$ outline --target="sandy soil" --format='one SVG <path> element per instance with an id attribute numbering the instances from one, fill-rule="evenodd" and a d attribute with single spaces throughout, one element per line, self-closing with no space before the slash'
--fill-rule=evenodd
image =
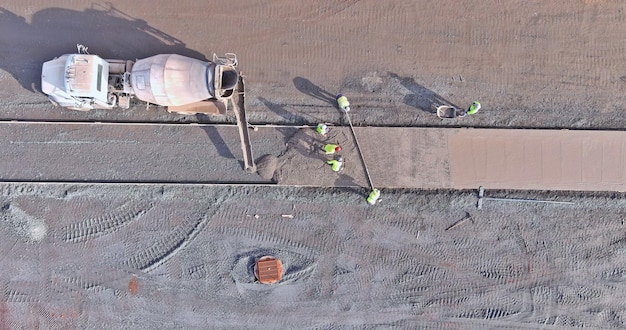
<path id="1" fill-rule="evenodd" d="M 626 321 L 624 194 L 595 193 L 487 191 L 487 196 L 568 200 L 575 206 L 486 200 L 483 209 L 476 210 L 476 191 L 385 190 L 381 204 L 371 208 L 364 201 L 364 189 L 218 186 L 0 184 L 0 269 L 3 288 L 0 304 L 0 328 L 335 328 L 368 327 L 433 328 L 623 328 Z M 623 41 L 625 3 L 619 0 L 554 2 L 538 1 L 335 1 L 228 1 L 158 1 L 139 3 L 84 4 L 74 1 L 8 1 L 0 10 L 0 119 L 207 122 L 234 122 L 234 117 L 178 116 L 139 104 L 129 110 L 76 112 L 54 108 L 38 90 L 41 62 L 75 50 L 76 42 L 88 45 L 90 52 L 108 58 L 134 59 L 167 52 L 208 59 L 214 53 L 236 52 L 247 79 L 248 119 L 254 124 L 347 124 L 332 102 L 339 91 L 350 96 L 352 122 L 358 126 L 419 126 L 622 129 L 626 123 L 622 113 L 626 104 Z M 275 177 L 266 168 L 276 166 L 279 182 L 303 185 L 314 172 L 290 167 L 289 156 L 309 152 L 310 145 L 288 145 L 294 136 L 311 133 L 283 130 L 280 135 L 253 141 L 259 158 L 265 156 L 259 176 L 265 180 Z M 250 268 L 256 258 L 270 254 L 282 259 L 286 271 L 281 282 L 271 287 L 255 283 Z M 201 135 L 218 147 L 210 150 L 221 158 L 219 171 L 240 171 L 234 159 L 220 152 L 237 149 L 228 132 L 216 131 Z M 479 114 L 459 121 L 441 121 L 433 113 L 435 105 L 450 104 L 464 107 L 476 99 L 484 105 Z M 149 151 L 160 141 L 173 141 L 190 133 L 173 129 L 160 132 L 135 129 L 131 143 L 140 143 Z M 150 172 L 157 155 L 132 174 L 180 180 L 191 173 L 171 164 L 165 166 L 173 173 Z M 11 142 L 29 141 L 30 132 L 59 137 L 36 126 L 11 131 L 6 126 L 2 138 Z M 78 181 L 92 177 L 79 163 L 45 164 L 56 173 L 75 173 Z M 101 157 L 104 164 L 119 150 L 74 146 L 81 157 Z M 38 180 L 37 164 L 26 158 L 20 163 L 11 159 L 3 173 L 22 170 Z M 181 154 L 206 152 L 194 143 L 179 146 Z M 117 159 L 115 173 L 107 178 L 119 179 L 124 163 Z M 17 147 L 2 143 L 3 153 L 10 157 Z M 93 132 L 114 139 L 115 132 Z M 201 175 L 193 163 L 189 171 Z"/>

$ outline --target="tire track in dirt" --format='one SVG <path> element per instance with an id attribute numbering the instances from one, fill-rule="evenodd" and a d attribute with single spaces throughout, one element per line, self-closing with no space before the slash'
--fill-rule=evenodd
<path id="1" fill-rule="evenodd" d="M 596 298 L 599 298 L 603 295 L 601 290 L 583 286 L 558 286 L 556 289 L 556 304 L 560 305 L 583 306 L 589 306 L 590 301 Z"/>
<path id="2" fill-rule="evenodd" d="M 336 253 L 342 250 L 345 243 L 335 232 L 335 226 L 331 223 L 327 223 L 309 228 L 309 233 L 304 233 L 303 228 L 299 228 L 292 220 L 279 219 L 281 220 L 263 223 L 259 228 L 264 231 L 272 233 L 284 239 L 293 237 L 301 242 L 309 248 L 324 253 Z M 293 217 L 303 221 L 307 221 L 307 215 L 295 212 Z"/>
<path id="3" fill-rule="evenodd" d="M 519 311 L 515 311 L 505 310 L 494 308 L 489 308 L 487 309 L 478 309 L 463 313 L 457 316 L 463 318 L 473 318 L 486 320 L 490 320 L 519 314 Z"/>
<path id="4" fill-rule="evenodd" d="M 405 293 L 401 290 L 412 290 L 412 286 L 426 283 L 433 284 L 430 279 L 439 279 L 444 282 L 449 276 L 448 272 L 436 265 L 442 260 L 446 260 L 450 255 L 439 249 L 428 244 L 420 244 L 419 237 L 420 231 L 430 231 L 421 219 L 429 215 L 423 212 L 413 213 L 404 213 L 410 210 L 395 210 L 391 211 L 383 207 L 368 210 L 367 219 L 376 219 L 371 223 L 364 223 L 362 228 L 356 232 L 353 242 L 381 242 L 395 241 L 391 245 L 387 243 L 367 249 L 367 254 L 363 251 L 364 247 L 344 249 L 337 252 L 349 255 L 363 265 L 369 265 L 363 271 L 375 273 L 377 268 L 383 265 L 398 265 L 397 277 L 404 276 L 405 279 L 412 278 L 419 282 L 409 283 L 409 286 L 392 287 L 389 289 L 392 295 L 401 296 Z M 362 259 L 365 253 L 368 260 L 379 260 L 374 264 Z M 400 235 L 393 233 L 395 228 L 407 235 Z M 389 195 L 385 198 L 395 199 L 397 197 Z M 422 206 L 422 210 L 428 206 Z M 400 280 L 396 278 L 392 282 Z M 420 256 L 419 260 L 416 256 Z"/>
<path id="5" fill-rule="evenodd" d="M 251 221 L 255 226 L 267 222 L 279 221 L 282 220 L 282 214 L 291 214 L 293 209 L 291 202 L 279 201 L 273 200 L 272 207 L 268 207 L 268 201 L 254 200 L 249 202 L 244 206 L 240 205 L 237 203 L 226 203 L 221 205 L 215 214 L 216 221 L 212 221 L 212 226 L 233 225 L 234 222 L 247 223 Z M 280 205 L 284 203 L 284 207 Z"/>
<path id="6" fill-rule="evenodd" d="M 429 298 L 417 307 L 422 308 L 443 308 L 453 306 L 457 306 L 466 302 L 470 300 L 470 299 L 474 294 L 473 290 L 466 288 L 456 289 L 446 291 L 436 294 L 431 298 Z"/>
<path id="7" fill-rule="evenodd" d="M 417 255 L 423 255 L 417 248 L 414 252 L 405 250 L 395 251 L 380 258 L 383 265 L 393 264 L 395 272 L 386 288 L 390 295 L 385 300 L 384 305 L 409 305 L 415 308 L 428 306 L 433 303 L 432 299 L 438 295 L 451 289 L 450 282 L 456 282 L 456 275 L 452 272 L 438 265 L 426 262 L 415 257 Z M 454 301 L 458 303 L 465 301 L 466 297 L 462 296 L 467 293 L 463 291 L 454 296 L 447 297 L 448 301 Z M 446 303 L 443 299 L 440 303 Z"/>
<path id="8" fill-rule="evenodd" d="M 223 227 L 218 229 L 218 234 L 225 236 L 233 236 L 252 239 L 253 240 L 269 243 L 277 247 L 286 247 L 304 252 L 307 257 L 314 257 L 317 253 L 314 249 L 301 243 L 263 231 L 260 232 L 251 230 L 247 228 L 235 227 Z"/>
<path id="9" fill-rule="evenodd" d="M 409 305 L 413 307 L 414 313 L 422 313 L 421 308 L 439 306 L 440 311 L 450 317 L 479 318 L 493 319 L 516 315 L 522 312 L 523 308 L 519 298 L 511 297 L 506 300 L 502 300 L 499 295 L 500 290 L 506 290 L 510 285 L 510 281 L 514 281 L 525 274 L 525 264 L 508 267 L 505 260 L 492 260 L 493 256 L 486 255 L 478 262 L 466 256 L 466 252 L 460 255 L 455 265 L 449 270 L 444 267 L 419 262 L 413 255 L 422 255 L 423 251 L 416 249 L 399 251 L 379 258 L 387 264 L 396 264 L 397 276 L 390 282 L 394 284 L 388 288 L 390 294 L 387 305 Z M 476 270 L 476 276 L 462 269 L 475 269 L 488 269 L 481 273 Z M 439 262 L 449 262 L 450 255 L 439 260 Z M 462 244 L 466 247 L 458 250 L 469 250 L 472 245 L 468 244 Z M 472 260 L 479 265 L 473 266 L 464 261 Z M 502 284 L 494 286 L 491 280 L 496 280 Z M 487 302 L 487 308 L 476 301 Z M 475 255 L 485 255 L 478 250 Z M 458 287 L 449 283 L 459 283 Z M 459 314 L 458 309 L 466 311 Z M 473 244 L 480 244 L 479 240 Z"/>
<path id="10" fill-rule="evenodd" d="M 53 293 L 51 296 L 58 295 L 67 296 L 93 294 L 106 292 L 113 295 L 117 298 L 124 298 L 137 293 L 138 285 L 138 281 L 136 275 L 128 276 L 134 271 L 129 269 L 124 269 L 110 268 L 104 272 L 91 271 L 94 267 L 90 267 L 83 272 L 75 275 L 77 271 L 67 272 L 55 276 L 49 279 L 46 287 Z"/>
<path id="11" fill-rule="evenodd" d="M 483 254 L 484 256 L 481 260 L 480 264 L 476 267 L 476 271 L 485 278 L 498 284 L 520 284 L 526 281 L 532 268 L 531 264 L 532 258 L 529 253 L 526 240 L 523 236 L 524 231 L 520 229 L 519 225 L 515 224 L 505 231 L 511 232 L 506 234 L 502 238 L 498 237 L 498 251 L 496 255 Z"/>
<path id="12" fill-rule="evenodd" d="M 501 284 L 508 283 L 528 274 L 528 270 L 525 264 L 521 263 L 510 263 L 500 264 L 494 263 L 480 267 L 479 273 L 487 279 L 496 281 L 496 282 Z"/>
<path id="13" fill-rule="evenodd" d="M 290 283 L 297 280 L 301 280 L 306 278 L 312 275 L 315 271 L 317 267 L 316 263 L 312 265 L 301 269 L 296 271 L 293 271 L 287 270 L 280 282 L 281 283 Z"/>
<path id="14" fill-rule="evenodd" d="M 240 206 L 232 205 L 218 213 L 219 217 L 231 221 L 220 225 L 219 231 L 225 234 L 227 233 L 283 246 L 322 252 L 335 252 L 340 250 L 342 246 L 341 240 L 334 232 L 332 223 L 321 226 L 309 227 L 314 221 L 308 222 L 309 213 L 304 209 L 294 210 L 291 202 L 285 203 L 283 207 L 277 206 L 269 210 L 264 202 L 259 202 L 258 207 L 253 204 L 247 205 L 243 215 Z M 303 221 L 307 222 L 308 235 L 303 227 Z M 235 219 L 245 219 L 237 223 L 233 223 Z M 287 215 L 293 218 L 286 218 L 281 215 Z M 334 251 L 328 251 L 331 247 Z"/>
<path id="15" fill-rule="evenodd" d="M 211 266 L 207 264 L 200 264 L 187 268 L 184 274 L 184 277 L 189 280 L 200 280 L 207 277 L 211 271 Z"/>
<path id="16" fill-rule="evenodd" d="M 138 203 L 136 204 L 127 204 L 115 212 L 106 214 L 67 226 L 61 229 L 63 239 L 67 242 L 74 243 L 81 242 L 99 236 L 109 234 L 117 230 L 135 220 L 147 212 L 153 205 L 150 203 Z"/>
<path id="17" fill-rule="evenodd" d="M 613 282 L 622 282 L 626 281 L 626 268 L 622 268 L 618 267 L 619 268 L 614 268 L 610 270 L 604 271 L 600 274 L 600 278 L 606 281 Z"/>
<path id="18" fill-rule="evenodd" d="M 432 279 L 439 279 L 443 281 L 446 275 L 439 267 L 421 262 L 415 256 L 420 254 L 416 252 L 403 250 L 390 250 L 384 247 L 368 246 L 356 246 L 351 250 L 343 252 L 356 260 L 357 269 L 342 276 L 339 280 L 343 283 L 350 283 L 351 290 L 358 293 L 354 301 L 373 301 L 382 308 L 397 308 L 401 306 L 414 306 L 424 303 L 432 290 L 438 290 L 438 285 Z M 367 240 L 364 236 L 362 239 Z"/>
<path id="19" fill-rule="evenodd" d="M 151 271 L 166 262 L 174 256 L 195 238 L 208 222 L 211 217 L 206 213 L 201 219 L 187 219 L 181 224 L 177 226 L 167 235 L 163 238 L 158 240 L 151 246 L 136 254 L 125 262 L 126 266 L 146 272 Z"/>
<path id="20" fill-rule="evenodd" d="M 250 251 L 244 255 L 270 254 L 276 256 L 284 255 L 283 265 L 285 272 L 284 277 L 281 283 L 297 280 L 309 275 L 315 270 L 314 266 L 308 266 L 299 270 L 293 270 L 289 263 L 302 258 L 296 256 L 291 253 L 285 254 L 285 250 L 300 254 L 306 258 L 314 258 L 316 254 L 316 247 L 307 245 L 300 237 L 304 231 L 299 227 L 303 220 L 301 214 L 294 211 L 292 201 L 283 201 L 268 208 L 268 201 L 258 200 L 252 200 L 244 206 L 234 203 L 223 203 L 215 214 L 214 219 L 211 223 L 211 230 L 216 235 L 224 239 L 234 237 L 240 240 L 248 238 L 268 246 L 274 246 L 276 250 L 268 251 Z M 195 266 L 187 271 L 187 275 L 197 279 L 206 277 L 224 267 L 229 268 L 222 259 L 214 261 L 220 266 L 205 264 Z M 249 279 L 239 271 L 233 270 L 246 284 Z M 291 214 L 296 220 L 282 217 L 282 214 Z M 238 263 L 242 262 L 238 256 Z"/>
<path id="21" fill-rule="evenodd" d="M 221 249 L 217 247 L 218 244 L 207 244 L 202 247 L 203 252 L 194 255 L 202 255 L 201 259 L 195 258 L 189 266 L 187 266 L 181 270 L 181 277 L 188 280 L 192 280 L 196 281 L 200 280 L 207 282 L 214 283 L 214 285 L 219 285 L 219 283 L 224 281 L 225 268 L 226 270 L 230 265 L 230 260 L 226 257 Z M 213 232 L 213 230 L 207 226 L 207 231 Z M 210 243 L 215 243 L 216 240 L 209 239 Z"/>
<path id="22" fill-rule="evenodd" d="M 33 295 L 26 294 L 17 290 L 14 290 L 6 288 L 4 292 L 3 299 L 2 301 L 12 303 L 30 303 L 37 302 L 39 301 L 32 296 Z"/>
<path id="23" fill-rule="evenodd" d="M 387 287 L 389 294 L 382 302 L 383 306 L 390 307 L 397 307 L 403 305 L 417 306 L 422 303 L 435 292 L 443 288 L 442 282 L 434 283 L 435 279 L 440 280 L 449 277 L 447 273 L 437 266 L 420 262 L 416 260 L 415 256 L 406 256 L 410 259 L 397 259 L 394 255 L 385 262 L 386 265 L 390 262 L 397 263 L 395 274 L 391 277 Z M 397 258 L 404 258 L 404 256 L 400 256 Z"/>
<path id="24" fill-rule="evenodd" d="M 392 228 L 396 228 L 412 236 L 417 238 L 418 233 L 420 228 L 424 227 L 421 221 L 415 221 L 418 220 L 422 220 L 421 216 L 413 215 L 396 214 L 392 215 L 388 215 L 388 212 L 382 211 L 384 212 L 378 212 L 374 217 L 377 223 L 381 225 L 385 225 Z"/>
<path id="25" fill-rule="evenodd" d="M 461 306 L 458 310 L 453 312 L 456 317 L 475 319 L 482 319 L 489 320 L 515 316 L 523 316 L 528 315 L 529 308 L 524 303 L 525 290 L 511 290 L 510 288 L 500 287 L 499 289 L 493 290 L 487 290 L 483 292 L 479 292 L 470 299 L 465 305 Z"/>
<path id="26" fill-rule="evenodd" d="M 590 315 L 595 319 L 594 324 L 613 324 L 622 323 L 621 319 L 606 317 L 616 313 L 613 309 L 605 309 L 612 305 L 607 305 L 603 297 L 603 290 L 584 286 L 569 285 L 535 286 L 530 288 L 533 302 L 535 307 L 534 316 L 543 315 L 542 317 L 535 320 L 536 323 L 543 324 L 569 326 L 580 326 L 585 325 Z M 604 323 L 597 323 L 599 318 L 603 314 L 606 320 Z M 590 309 L 589 306 L 598 306 L 598 309 Z M 572 315 L 580 316 L 587 315 L 587 317 L 576 317 Z"/>
<path id="27" fill-rule="evenodd" d="M 70 292 L 75 293 L 85 291 L 101 292 L 105 290 L 105 287 L 102 286 L 102 281 L 93 279 L 83 276 L 64 276 L 55 278 L 51 281 L 55 286 L 57 291 L 66 292 L 64 293 Z"/>
<path id="28" fill-rule="evenodd" d="M 251 212 L 250 213 L 245 209 L 239 205 L 235 204 L 228 203 L 220 206 L 218 211 L 215 214 L 215 221 L 211 221 L 211 226 L 217 226 L 226 225 L 224 226 L 232 225 L 232 223 L 238 221 L 242 221 L 247 218 L 247 215 L 252 215 L 256 214 Z M 247 207 L 248 209 L 251 207 Z"/>

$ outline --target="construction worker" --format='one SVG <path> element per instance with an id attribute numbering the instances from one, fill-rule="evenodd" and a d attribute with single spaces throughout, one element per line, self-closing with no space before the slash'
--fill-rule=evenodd
<path id="1" fill-rule="evenodd" d="M 334 172 L 338 172 L 342 169 L 343 165 L 343 157 L 340 156 L 336 159 L 329 160 L 328 159 L 327 164 L 331 165 L 331 168 Z"/>
<path id="2" fill-rule="evenodd" d="M 479 102 L 475 101 L 474 101 L 467 110 L 458 114 L 459 117 L 464 117 L 467 115 L 471 115 L 476 113 L 481 109 L 481 105 Z"/>
<path id="3" fill-rule="evenodd" d="M 336 100 L 340 109 L 346 112 L 350 111 L 350 104 L 348 101 L 347 97 L 342 94 L 338 94 L 336 97 Z"/>
<path id="4" fill-rule="evenodd" d="M 329 130 L 327 125 L 322 123 L 321 123 L 319 124 L 318 124 L 316 129 L 319 134 L 325 137 Z"/>
<path id="5" fill-rule="evenodd" d="M 369 195 L 367 199 L 367 202 L 372 205 L 376 204 L 380 196 L 380 192 L 378 189 L 374 188 Z"/>
<path id="6" fill-rule="evenodd" d="M 333 144 L 327 144 L 325 145 L 324 145 L 323 149 L 327 155 L 337 153 L 341 151 L 341 147 L 339 145 Z"/>

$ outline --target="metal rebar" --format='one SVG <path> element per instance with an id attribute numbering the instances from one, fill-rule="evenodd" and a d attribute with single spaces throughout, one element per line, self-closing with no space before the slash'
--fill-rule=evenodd
<path id="1" fill-rule="evenodd" d="M 526 199 L 506 198 L 501 198 L 483 197 L 484 200 L 508 201 L 511 202 L 528 202 L 543 203 L 564 204 L 572 205 L 576 203 L 573 202 L 557 201 L 542 200 Z"/>
<path id="2" fill-rule="evenodd" d="M 479 189 L 477 207 L 478 209 L 482 209 L 483 201 L 488 200 L 500 201 L 511 202 L 521 202 L 544 203 L 561 204 L 572 205 L 576 203 L 572 202 L 561 201 L 539 200 L 531 199 L 509 198 L 485 197 L 485 190 L 483 186 L 480 186 Z"/>

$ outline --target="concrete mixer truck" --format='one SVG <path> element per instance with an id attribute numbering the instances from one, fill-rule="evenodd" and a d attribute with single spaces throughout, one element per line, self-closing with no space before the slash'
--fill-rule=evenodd
<path id="1" fill-rule="evenodd" d="M 168 111 L 186 114 L 197 113 L 206 113 L 225 114 L 227 102 L 233 95 L 240 77 L 237 68 L 237 59 L 235 54 L 227 54 L 223 57 L 213 56 L 213 61 L 207 62 L 175 54 L 162 54 L 134 61 L 130 60 L 106 59 L 86 53 L 87 48 L 78 44 L 78 54 L 66 54 L 44 63 L 42 68 L 41 83 L 42 92 L 46 94 L 52 103 L 69 109 L 84 111 L 95 109 L 129 108 L 131 99 L 135 98 L 149 103 L 168 107 Z"/>
<path id="2" fill-rule="evenodd" d="M 42 68 L 41 83 L 42 90 L 53 104 L 74 110 L 87 111 L 94 109 L 112 109 L 117 107 L 129 109 L 132 97 L 150 104 L 166 106 L 169 112 L 184 114 L 202 114 L 224 115 L 230 103 L 237 119 L 246 171 L 255 173 L 256 169 L 251 149 L 244 100 L 244 76 L 237 71 L 238 62 L 235 54 L 228 53 L 223 57 L 213 56 L 213 60 L 207 62 L 175 54 L 162 54 L 134 61 L 130 60 L 104 59 L 96 55 L 88 54 L 87 48 L 79 44 L 77 54 L 66 54 L 44 63 Z"/>

